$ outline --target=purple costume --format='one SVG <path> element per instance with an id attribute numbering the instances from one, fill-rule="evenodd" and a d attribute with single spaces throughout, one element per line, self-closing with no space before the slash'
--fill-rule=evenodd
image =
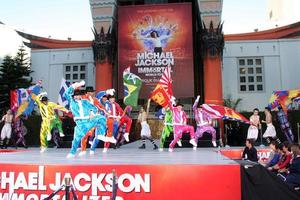
<path id="1" fill-rule="evenodd" d="M 24 127 L 23 122 L 21 118 L 19 117 L 17 118 L 16 118 L 13 125 L 16 137 L 17 137 L 17 139 L 16 144 L 15 142 L 16 147 L 21 143 L 25 148 L 27 147 L 25 142 L 25 138 L 24 137 L 27 131 L 25 125 Z"/>
<path id="2" fill-rule="evenodd" d="M 212 136 L 212 141 L 216 141 L 216 131 L 210 124 L 210 123 L 212 119 L 210 115 L 203 110 L 199 110 L 197 107 L 199 100 L 199 98 L 197 98 L 193 106 L 194 116 L 195 114 L 195 120 L 197 124 L 197 129 L 195 135 L 195 139 L 197 143 L 198 141 L 198 139 L 202 137 L 205 132 L 211 134 Z"/>
<path id="3" fill-rule="evenodd" d="M 169 105 L 171 112 L 172 110 L 173 118 L 174 136 L 174 138 L 172 142 L 170 143 L 169 147 L 170 149 L 168 150 L 172 150 L 175 146 L 175 145 L 181 138 L 183 133 L 185 133 L 189 132 L 191 140 L 189 142 L 194 141 L 195 136 L 194 131 L 194 127 L 186 124 L 187 120 L 187 116 L 185 112 L 183 110 L 179 110 L 177 107 L 173 107 L 172 103 L 170 103 Z M 193 142 L 192 144 L 194 145 Z"/>

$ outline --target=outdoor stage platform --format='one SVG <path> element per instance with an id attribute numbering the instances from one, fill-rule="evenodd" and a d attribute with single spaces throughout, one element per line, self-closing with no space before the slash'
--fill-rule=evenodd
<path id="1" fill-rule="evenodd" d="M 227 157 L 237 158 L 241 153 L 241 148 L 234 149 L 200 148 L 196 151 L 191 148 L 175 148 L 172 154 L 166 150 L 162 152 L 152 150 L 152 145 L 147 144 L 148 149 L 143 150 L 137 149 L 141 142 L 135 142 L 123 146 L 119 149 L 111 149 L 106 153 L 102 153 L 102 149 L 98 148 L 94 156 L 87 155 L 70 159 L 65 158 L 70 149 L 51 149 L 41 154 L 39 148 L 19 149 L 18 150 L 10 149 L 8 152 L 0 151 L 0 169 L 1 177 L 0 199 L 11 199 L 38 200 L 43 199 L 61 186 L 65 177 L 71 176 L 73 185 L 76 189 L 76 193 L 81 200 L 96 199 L 102 200 L 107 199 L 111 199 L 112 191 L 112 171 L 114 170 L 118 178 L 118 184 L 117 199 L 122 199 L 165 200 L 169 199 L 176 200 L 182 199 L 197 200 L 201 199 L 210 200 L 219 200 L 223 199 L 238 200 L 242 199 L 241 165 Z M 60 192 L 54 199 L 63 199 L 64 192 Z M 226 154 L 227 158 L 221 154 Z"/>
<path id="2" fill-rule="evenodd" d="M 186 164 L 201 165 L 233 165 L 237 163 L 221 155 L 217 148 L 199 148 L 195 151 L 191 148 L 175 148 L 171 154 L 166 147 L 162 153 L 157 150 L 152 150 L 152 146 L 149 142 L 146 149 L 137 149 L 141 142 L 135 142 L 125 145 L 118 149 L 112 149 L 111 147 L 107 153 L 103 153 L 101 148 L 97 148 L 94 155 L 89 155 L 89 150 L 85 156 L 79 157 L 77 153 L 75 158 L 67 159 L 66 157 L 69 152 L 70 148 L 61 149 L 49 148 L 46 152 L 42 153 L 39 152 L 40 148 L 31 148 L 27 149 L 19 148 L 15 153 L 13 148 L 11 153 L 0 153 L 1 158 L 0 163 L 15 164 L 57 165 L 130 165 L 182 165 Z"/>
<path id="3" fill-rule="evenodd" d="M 12 152 L 0 153 L 1 192 L 0 199 L 4 199 L 12 193 L 16 199 L 24 197 L 24 199 L 42 199 L 55 190 L 60 186 L 65 175 L 71 175 L 76 192 L 80 199 L 110 199 L 112 186 L 112 170 L 115 170 L 118 178 L 118 186 L 117 199 L 141 199 L 145 200 L 174 199 L 228 199 L 237 200 L 241 199 L 240 166 L 235 162 L 225 157 L 215 148 L 199 148 L 196 152 L 191 148 L 175 148 L 172 154 L 166 150 L 162 152 L 152 150 L 152 145 L 147 142 L 147 149 L 143 150 L 137 149 L 141 142 L 135 142 L 123 146 L 119 149 L 109 149 L 108 153 L 103 153 L 101 148 L 96 149 L 95 155 L 91 156 L 88 154 L 82 157 L 77 157 L 70 159 L 65 158 L 70 149 L 51 149 L 41 154 L 38 148 L 20 149 L 14 152 L 11 148 Z M 57 199 L 60 199 L 63 194 L 61 192 Z"/>

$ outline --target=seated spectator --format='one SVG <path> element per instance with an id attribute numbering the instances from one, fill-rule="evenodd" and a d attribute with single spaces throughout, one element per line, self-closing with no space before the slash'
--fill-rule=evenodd
<path id="1" fill-rule="evenodd" d="M 245 144 L 246 146 L 243 152 L 242 158 L 246 160 L 251 160 L 249 161 L 257 162 L 258 160 L 257 155 L 257 151 L 255 147 L 254 146 L 254 140 L 252 139 L 247 139 Z"/>
<path id="2" fill-rule="evenodd" d="M 292 160 L 292 155 L 289 151 L 289 142 L 285 141 L 280 147 L 279 150 L 281 157 L 280 155 L 280 159 L 278 163 L 272 167 L 270 167 L 267 169 L 274 172 L 278 172 L 282 173 L 287 171 L 291 158 Z"/>
<path id="3" fill-rule="evenodd" d="M 300 185 L 300 151 L 299 144 L 293 144 L 291 148 L 292 153 L 292 157 L 291 164 L 289 169 L 288 174 L 286 178 L 286 183 L 292 187 L 299 187 Z"/>
<path id="4" fill-rule="evenodd" d="M 269 146 L 271 149 L 270 157 L 266 163 L 265 163 L 261 161 L 260 160 L 260 164 L 261 164 L 267 168 L 270 167 L 272 167 L 278 163 L 280 158 L 279 149 L 278 143 L 274 140 L 270 142 Z"/>

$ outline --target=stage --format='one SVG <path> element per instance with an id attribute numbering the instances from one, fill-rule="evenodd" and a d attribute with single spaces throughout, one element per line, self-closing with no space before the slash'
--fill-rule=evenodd
<path id="1" fill-rule="evenodd" d="M 66 157 L 70 149 L 61 149 L 49 148 L 46 152 L 42 153 L 39 152 L 40 148 L 33 148 L 25 149 L 19 148 L 17 151 L 9 153 L 0 153 L 1 159 L 0 163 L 15 164 L 34 164 L 39 165 L 43 164 L 52 165 L 113 165 L 175 165 L 233 165 L 237 163 L 220 154 L 219 148 L 199 148 L 195 151 L 191 148 L 175 148 L 171 154 L 166 147 L 162 153 L 157 150 L 152 150 L 152 145 L 148 144 L 146 149 L 137 149 L 141 142 L 135 142 L 123 146 L 118 149 L 114 149 L 110 148 L 107 153 L 103 153 L 101 148 L 97 148 L 94 155 L 90 155 L 88 150 L 86 155 L 79 157 L 77 152 L 76 158 L 67 159 Z"/>
<path id="2" fill-rule="evenodd" d="M 101 148 L 96 149 L 95 154 L 91 156 L 88 151 L 85 156 L 68 159 L 66 157 L 70 149 L 53 149 L 49 148 L 46 152 L 40 153 L 38 148 L 20 149 L 9 149 L 8 151 L 0 153 L 1 161 L 0 160 L 1 186 L 0 200 L 13 196 L 13 199 L 42 199 L 55 190 L 62 184 L 65 176 L 71 176 L 73 184 L 80 199 L 110 199 L 112 187 L 112 170 L 115 170 L 118 178 L 118 186 L 117 199 L 157 199 L 229 199 L 236 200 L 241 199 L 240 168 L 239 164 L 232 160 L 222 155 L 218 148 L 200 148 L 195 151 L 191 148 L 175 148 L 171 154 L 166 148 L 162 153 L 157 150 L 152 150 L 152 146 L 149 142 L 146 149 L 137 149 L 141 142 L 135 142 L 123 146 L 119 149 L 109 149 L 108 153 L 103 153 Z M 61 192 L 56 199 L 61 199 L 63 194 Z"/>
<path id="3" fill-rule="evenodd" d="M 257 199 L 275 199 L 281 196 L 283 190 L 293 199 L 298 199 L 298 195 L 284 183 L 261 166 L 257 164 L 245 161 L 238 161 L 241 157 L 243 148 L 199 148 L 195 151 L 191 148 L 175 148 L 172 153 L 166 149 L 162 152 L 152 150 L 152 146 L 149 142 L 146 149 L 138 149 L 140 140 L 123 146 L 119 149 L 110 149 L 104 154 L 101 147 L 97 149 L 94 155 L 87 154 L 83 156 L 68 159 L 66 157 L 70 149 L 59 149 L 49 148 L 45 153 L 40 153 L 38 148 L 0 150 L 0 175 L 1 181 L 0 200 L 42 200 L 58 189 L 63 184 L 66 177 L 71 177 L 71 182 L 76 190 L 76 194 L 80 200 L 107 200 L 112 199 L 113 170 L 117 177 L 118 188 L 116 200 L 130 199 L 157 200 L 163 199 L 180 200 L 184 199 L 195 200 L 203 199 L 208 200 L 235 200 L 246 199 L 257 194 Z M 270 150 L 263 148 L 258 148 L 258 157 L 263 158 L 268 158 Z M 55 195 L 53 199 L 64 199 L 64 190 Z M 263 192 L 271 185 L 274 192 Z M 258 179 L 253 176 L 258 176 Z M 258 198 L 260 196 L 265 198 Z"/>

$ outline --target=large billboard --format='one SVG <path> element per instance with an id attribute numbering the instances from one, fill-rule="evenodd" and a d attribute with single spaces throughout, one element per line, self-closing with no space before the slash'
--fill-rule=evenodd
<path id="1" fill-rule="evenodd" d="M 166 66 L 170 65 L 172 69 L 173 90 L 174 94 L 177 98 L 182 98 L 194 96 L 194 79 L 192 23 L 192 8 L 190 3 L 181 3 L 177 4 L 164 4 L 154 5 L 132 6 L 119 7 L 118 16 L 118 51 L 119 97 L 123 98 L 124 94 L 122 79 L 122 73 L 125 68 L 131 67 L 131 72 L 137 75 L 142 79 L 143 85 L 141 91 L 140 98 L 148 98 L 159 80 Z"/>

